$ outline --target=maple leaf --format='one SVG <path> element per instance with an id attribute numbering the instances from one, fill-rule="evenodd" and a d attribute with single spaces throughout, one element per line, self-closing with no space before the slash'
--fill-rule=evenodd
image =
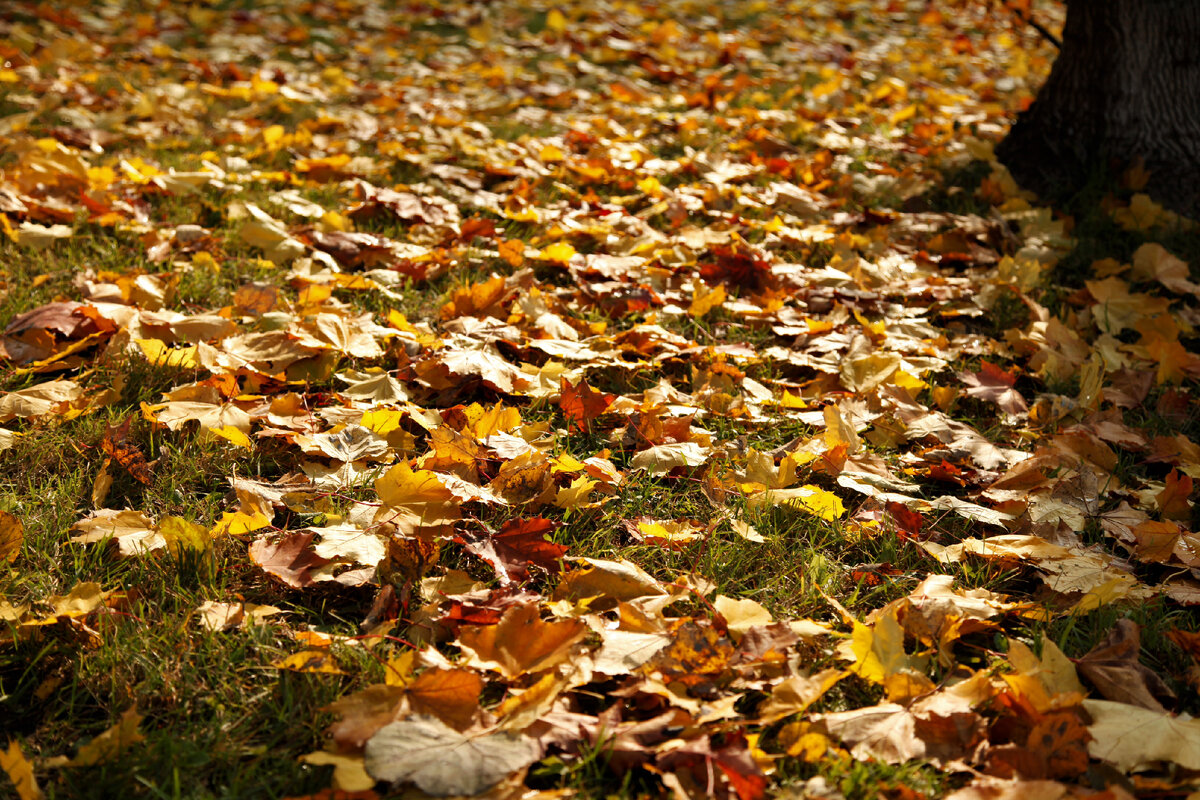
<path id="1" fill-rule="evenodd" d="M 405 536 L 426 528 L 437 528 L 454 522 L 461 518 L 461 503 L 444 484 L 437 473 L 424 470 L 412 470 L 406 463 L 400 462 L 375 481 L 375 488 L 383 504 L 376 516 L 378 520 L 390 522 Z"/>
<path id="2" fill-rule="evenodd" d="M 548 622 L 540 621 L 538 607 L 534 604 L 515 606 L 507 610 L 497 625 L 477 626 L 463 629 L 458 640 L 460 646 L 473 656 L 473 661 L 477 666 L 494 669 L 509 677 L 546 670 L 570 658 L 573 651 L 572 646 L 581 640 L 587 631 L 587 626 L 578 620 L 565 620 Z"/>
<path id="3" fill-rule="evenodd" d="M 569 422 L 568 430 L 579 430 L 590 431 L 591 422 L 606 411 L 616 397 L 612 395 L 596 391 L 583 379 L 577 384 L 573 384 L 564 378 L 561 385 L 561 394 L 559 405 Z"/>
<path id="4" fill-rule="evenodd" d="M 433 717 L 415 716 L 408 719 L 386 725 L 368 741 L 365 754 L 366 768 L 372 779 L 396 783 L 410 782 L 431 795 L 477 795 L 498 783 L 507 776 L 532 763 L 540 756 L 540 749 L 534 739 L 505 732 L 462 734 Z"/>
<path id="5" fill-rule="evenodd" d="M 466 730 L 472 723 L 480 709 L 480 696 L 484 686 L 484 679 L 475 672 L 461 669 L 439 669 L 425 670 L 414 680 L 405 685 L 405 697 L 414 712 L 433 716 L 456 730 Z"/>
<path id="6" fill-rule="evenodd" d="M 1023 397 L 1013 388 L 1017 376 L 1004 371 L 991 362 L 984 361 L 979 372 L 959 372 L 958 377 L 967 387 L 966 395 L 993 402 L 1009 415 L 1018 416 L 1028 412 L 1028 407 Z"/>
<path id="7" fill-rule="evenodd" d="M 129 430 L 133 419 L 130 415 L 121 424 L 107 427 L 101 443 L 103 451 L 128 471 L 140 483 L 150 485 L 152 481 L 152 474 L 150 466 L 141 450 L 131 441 Z"/>
<path id="8" fill-rule="evenodd" d="M 292 588 L 304 588 L 313 585 L 316 581 L 312 572 L 330 563 L 330 559 L 323 558 L 311 550 L 310 546 L 316 536 L 315 531 L 288 533 L 276 539 L 267 536 L 261 537 L 251 544 L 249 554 L 252 560 L 268 573 Z"/>
<path id="9" fill-rule="evenodd" d="M 523 581 L 529 577 L 528 566 L 533 564 L 550 572 L 558 571 L 561 560 L 568 550 L 567 546 L 547 541 L 546 536 L 558 527 L 557 523 L 542 517 L 511 519 L 498 532 L 482 537 L 461 535 L 456 539 L 470 551 L 493 564 L 508 580 Z"/>
<path id="10" fill-rule="evenodd" d="M 1086 700 L 1082 703 L 1092 720 L 1087 730 L 1092 738 L 1088 745 L 1088 751 L 1094 757 L 1113 764 L 1128 772 L 1161 760 L 1191 770 L 1200 769 L 1200 720 L 1180 718 L 1164 712 L 1146 709 L 1124 703 L 1101 700 Z M 1131 736 L 1130 731 L 1136 731 L 1137 735 Z"/>

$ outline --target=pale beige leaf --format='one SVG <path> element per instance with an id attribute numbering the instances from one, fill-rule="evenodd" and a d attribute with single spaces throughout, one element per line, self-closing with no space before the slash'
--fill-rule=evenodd
<path id="1" fill-rule="evenodd" d="M 372 778 L 393 783 L 410 782 L 426 793 L 439 796 L 479 794 L 535 761 L 540 755 L 541 748 L 530 738 L 509 733 L 488 733 L 468 735 L 460 733 L 434 717 L 419 715 L 383 726 L 367 743 L 365 754 L 365 768 Z"/>

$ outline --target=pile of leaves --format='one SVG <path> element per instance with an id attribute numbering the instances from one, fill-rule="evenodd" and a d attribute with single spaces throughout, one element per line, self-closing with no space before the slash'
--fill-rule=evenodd
<path id="1" fill-rule="evenodd" d="M 0 23 L 0 320 L 0 458 L 0 706 L 10 738 L 0 760 L 22 799 L 110 790 L 180 794 L 177 741 L 214 742 L 191 762 L 194 796 L 477 796 L 523 798 L 593 795 L 1026 798 L 1183 796 L 1197 787 L 1200 564 L 1193 482 L 1200 474 L 1195 402 L 1200 291 L 1179 248 L 1193 226 L 1143 196 L 1135 169 L 1086 222 L 1037 205 L 990 156 L 992 146 L 1044 76 L 1054 53 L 1002 5 L 872 3 L 339 3 L 21 4 Z"/>

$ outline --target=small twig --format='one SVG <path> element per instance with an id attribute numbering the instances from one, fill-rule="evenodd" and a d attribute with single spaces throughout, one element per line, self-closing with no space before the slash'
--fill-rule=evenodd
<path id="1" fill-rule="evenodd" d="M 1043 25 L 1034 19 L 1031 12 L 1027 14 L 1023 14 L 1018 9 L 1008 6 L 1010 11 L 1022 22 L 1027 24 L 1032 28 L 1057 49 L 1061 51 L 1062 47 L 1062 41 Z"/>
<path id="2" fill-rule="evenodd" d="M 1062 41 L 1040 23 L 1035 20 L 1031 16 L 1025 21 L 1032 27 L 1057 49 L 1061 51 L 1062 47 Z"/>

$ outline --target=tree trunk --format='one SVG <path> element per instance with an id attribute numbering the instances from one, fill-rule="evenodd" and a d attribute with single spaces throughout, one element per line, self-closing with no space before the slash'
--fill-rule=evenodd
<path id="1" fill-rule="evenodd" d="M 997 148 L 997 155 L 1021 184 L 1047 198 L 1060 198 L 1083 187 L 1100 168 L 1129 166 L 1142 159 L 1151 176 L 1145 191 L 1168 208 L 1200 218 L 1200 2 L 1193 0 L 1068 0 L 1061 52 L 1037 98 Z"/>

